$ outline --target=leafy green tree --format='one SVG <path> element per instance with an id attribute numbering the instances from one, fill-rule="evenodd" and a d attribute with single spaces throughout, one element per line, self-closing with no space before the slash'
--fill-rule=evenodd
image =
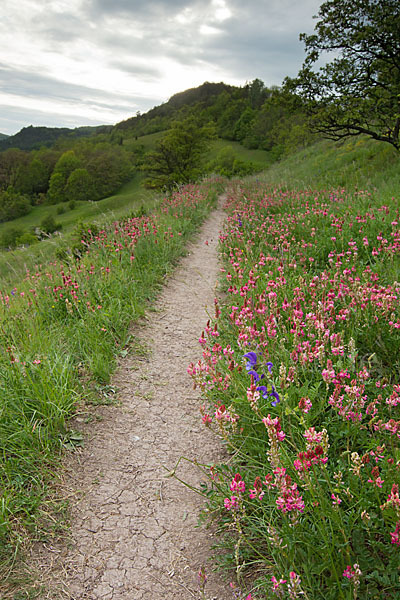
<path id="1" fill-rule="evenodd" d="M 251 82 L 247 85 L 248 95 L 249 100 L 251 108 L 255 109 L 261 107 L 266 97 L 268 91 L 263 81 L 257 78 Z"/>
<path id="2" fill-rule="evenodd" d="M 147 187 L 159 189 L 165 188 L 172 189 L 175 185 L 196 180 L 204 171 L 204 158 L 209 147 L 210 141 L 215 135 L 214 127 L 209 124 L 199 126 L 195 118 L 191 116 L 181 121 L 176 121 L 158 144 L 156 150 L 146 155 L 143 169 L 150 175 L 146 182 Z"/>
<path id="3" fill-rule="evenodd" d="M 91 151 L 87 158 L 85 166 L 93 182 L 93 200 L 98 200 L 106 197 L 117 191 L 120 186 L 132 175 L 132 163 L 128 153 L 122 146 L 115 146 L 108 143 L 102 143 L 96 145 Z"/>
<path id="4" fill-rule="evenodd" d="M 70 201 L 85 201 L 93 199 L 94 193 L 94 187 L 92 178 L 84 167 L 73 170 L 68 179 L 65 189 L 66 198 Z"/>
<path id="5" fill-rule="evenodd" d="M 62 154 L 55 165 L 53 173 L 60 173 L 66 181 L 71 173 L 73 171 L 81 166 L 81 162 L 73 150 L 68 150 Z"/>
<path id="6" fill-rule="evenodd" d="M 20 168 L 27 165 L 29 161 L 29 154 L 26 152 L 16 148 L 12 148 L 0 153 L 0 189 L 4 190 L 11 186 L 15 185 Z"/>
<path id="7" fill-rule="evenodd" d="M 285 81 L 286 88 L 294 91 L 305 100 L 313 130 L 331 139 L 337 140 L 350 136 L 365 134 L 377 140 L 387 142 L 400 150 L 400 0 L 327 0 L 320 7 L 314 35 L 301 34 L 300 38 L 305 42 L 306 59 L 296 79 Z M 333 53 L 334 58 L 317 70 L 313 69 L 324 53 Z"/>
<path id="8" fill-rule="evenodd" d="M 54 172 L 50 179 L 48 193 L 48 198 L 50 203 L 54 204 L 66 201 L 67 197 L 65 192 L 66 182 L 65 178 L 62 173 Z"/>
<path id="9" fill-rule="evenodd" d="M 233 99 L 227 104 L 222 112 L 217 119 L 217 127 L 219 136 L 229 140 L 235 140 L 235 127 L 243 112 L 248 106 L 247 100 L 243 99 Z"/>
<path id="10" fill-rule="evenodd" d="M 256 115 L 256 111 L 248 106 L 242 113 L 240 117 L 236 123 L 234 131 L 235 139 L 239 141 L 243 141 L 247 137 L 249 136 Z"/>
<path id="11" fill-rule="evenodd" d="M 32 206 L 29 198 L 18 193 L 11 186 L 8 189 L 0 192 L 0 222 L 10 221 L 26 214 L 30 212 Z"/>
<path id="12" fill-rule="evenodd" d="M 68 150 L 62 154 L 55 165 L 49 184 L 48 196 L 51 203 L 56 203 L 68 200 L 66 189 L 68 179 L 72 172 L 81 166 L 81 162 L 73 150 Z"/>
<path id="13" fill-rule="evenodd" d="M 49 173 L 45 164 L 39 159 L 39 158 L 33 157 L 29 164 L 20 166 L 17 173 L 15 184 L 15 189 L 23 194 L 26 194 L 32 197 L 36 196 L 37 194 L 46 193 L 49 185 Z"/>

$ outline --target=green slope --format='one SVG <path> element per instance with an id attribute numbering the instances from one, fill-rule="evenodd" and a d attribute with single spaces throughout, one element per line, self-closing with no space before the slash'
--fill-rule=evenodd
<path id="1" fill-rule="evenodd" d="M 400 153 L 387 144 L 360 137 L 339 143 L 325 140 L 287 157 L 274 164 L 262 174 L 262 178 L 273 185 L 277 185 L 289 188 L 314 188 L 318 189 L 343 187 L 365 189 L 371 192 L 377 191 L 382 199 L 395 197 L 400 197 Z"/>

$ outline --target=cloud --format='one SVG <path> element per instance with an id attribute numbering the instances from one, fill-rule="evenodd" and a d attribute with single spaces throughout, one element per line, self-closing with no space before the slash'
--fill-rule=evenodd
<path id="1" fill-rule="evenodd" d="M 142 21 L 147 21 L 151 19 L 156 19 L 159 23 L 163 17 L 174 15 L 187 9 L 191 9 L 195 6 L 203 4 L 203 2 L 187 0 L 147 0 L 144 2 L 141 0 L 92 0 L 91 13 L 97 15 L 111 14 L 130 15 L 137 20 Z"/>
<path id="2" fill-rule="evenodd" d="M 63 113 L 61 120 L 59 114 L 35 108 L 12 106 L 4 104 L 0 104 L 0 132 L 7 133 L 11 121 L 15 126 L 14 130 L 10 131 L 11 135 L 24 127 L 31 125 L 36 126 L 59 127 L 66 127 L 73 128 L 85 125 L 93 126 L 108 123 L 99 122 L 98 119 L 92 119 L 81 114 L 78 125 L 76 113 L 69 114 Z M 112 124 L 114 120 L 109 123 Z"/>
<path id="3" fill-rule="evenodd" d="M 30 98 L 46 98 L 47 101 L 51 100 L 76 101 L 84 103 L 94 103 L 101 107 L 110 106 L 111 102 L 118 109 L 125 108 L 133 103 L 130 95 L 125 95 L 93 88 L 82 85 L 73 84 L 41 74 L 19 70 L 11 70 L 5 65 L 0 62 L 0 90 L 3 94 L 16 95 L 24 95 Z"/>
<path id="4" fill-rule="evenodd" d="M 303 59 L 303 44 L 298 41 L 299 32 L 313 30 L 312 15 L 317 13 L 321 0 L 195 0 L 20 0 L 16 11 L 14 0 L 0 0 L 0 102 L 5 106 L 26 106 L 27 116 L 36 107 L 38 111 L 61 116 L 63 107 L 67 118 L 75 113 L 80 125 L 81 119 L 114 118 L 114 122 L 165 101 L 173 94 L 208 81 L 220 81 L 239 86 L 257 77 L 269 85 L 280 84 L 286 75 L 296 75 Z M 9 115 L 10 119 L 6 133 L 14 133 L 19 123 L 10 109 L 4 109 L 3 120 Z"/>
<path id="5" fill-rule="evenodd" d="M 162 75 L 162 69 L 155 66 L 154 67 L 148 64 L 139 64 L 132 59 L 132 61 L 126 60 L 120 60 L 112 61 L 110 64 L 111 67 L 118 69 L 126 73 L 141 77 L 145 80 L 155 80 L 159 79 Z"/>

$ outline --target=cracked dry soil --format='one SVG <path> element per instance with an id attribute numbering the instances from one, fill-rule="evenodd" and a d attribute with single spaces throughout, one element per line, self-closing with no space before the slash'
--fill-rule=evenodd
<path id="1" fill-rule="evenodd" d="M 86 446 L 69 466 L 68 489 L 80 491 L 78 500 L 73 499 L 71 542 L 66 549 L 53 550 L 54 562 L 63 566 L 52 570 L 61 573 L 57 588 L 61 588 L 61 597 L 70 600 L 170 600 L 200 598 L 197 573 L 211 555 L 212 534 L 203 527 L 197 528 L 198 515 L 203 503 L 202 498 L 172 477 L 166 477 L 181 456 L 207 463 L 216 462 L 222 451 L 214 435 L 201 424 L 199 413 L 199 393 L 194 390 L 186 371 L 188 363 L 200 358 L 199 335 L 209 315 L 213 315 L 218 271 L 217 244 L 225 213 L 219 208 L 212 213 L 164 289 L 146 326 L 135 333 L 147 345 L 149 356 L 124 359 L 113 379 L 113 385 L 117 387 L 121 406 L 100 408 L 102 421 L 91 426 Z M 206 595 L 209 600 L 231 600 L 230 586 L 209 568 Z M 196 488 L 202 482 L 201 471 L 187 461 L 182 461 L 176 475 Z M 53 567 L 48 559 L 47 568 Z"/>

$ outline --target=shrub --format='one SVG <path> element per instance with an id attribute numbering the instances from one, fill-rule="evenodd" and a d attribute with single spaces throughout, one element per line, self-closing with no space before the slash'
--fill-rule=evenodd
<path id="1" fill-rule="evenodd" d="M 15 241 L 16 242 L 16 246 L 26 245 L 28 246 L 37 243 L 39 241 L 37 237 L 34 233 L 30 232 L 24 232 L 21 236 L 17 237 Z"/>
<path id="2" fill-rule="evenodd" d="M 58 230 L 62 228 L 62 224 L 56 222 L 53 215 L 49 214 L 43 218 L 40 224 L 40 228 L 46 233 L 51 234 Z"/>
<path id="3" fill-rule="evenodd" d="M 4 248 L 15 248 L 17 245 L 17 240 L 23 236 L 27 233 L 23 228 L 15 226 L 9 226 L 3 233 L 1 237 L 1 246 Z"/>

